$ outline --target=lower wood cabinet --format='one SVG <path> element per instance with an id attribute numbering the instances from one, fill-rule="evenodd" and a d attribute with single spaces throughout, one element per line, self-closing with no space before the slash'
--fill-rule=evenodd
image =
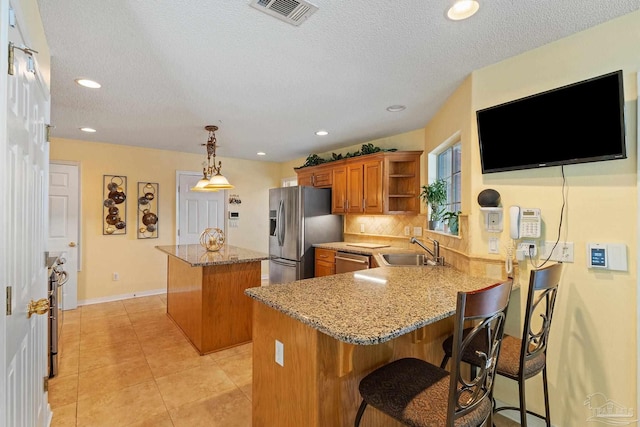
<path id="1" fill-rule="evenodd" d="M 315 248 L 315 277 L 319 277 L 331 275 L 335 274 L 335 257 L 336 251 L 328 249 L 320 248 Z"/>

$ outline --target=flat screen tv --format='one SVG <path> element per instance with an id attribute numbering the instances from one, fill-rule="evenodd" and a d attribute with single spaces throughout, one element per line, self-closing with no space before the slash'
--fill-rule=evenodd
<path id="1" fill-rule="evenodd" d="M 624 110 L 623 75 L 621 70 L 477 111 L 476 113 L 482 170 L 482 174 L 497 172 L 626 158 Z"/>

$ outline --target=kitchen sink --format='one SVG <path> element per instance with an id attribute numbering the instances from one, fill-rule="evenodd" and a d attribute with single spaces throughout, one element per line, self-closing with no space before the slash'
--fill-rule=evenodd
<path id="1" fill-rule="evenodd" d="M 433 262 L 427 258 L 424 254 L 402 253 L 390 253 L 386 254 L 379 254 L 378 258 L 381 266 L 416 266 L 433 265 Z"/>

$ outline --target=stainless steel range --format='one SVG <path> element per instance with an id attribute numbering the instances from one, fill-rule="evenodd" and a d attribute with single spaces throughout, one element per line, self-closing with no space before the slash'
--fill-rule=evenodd
<path id="1" fill-rule="evenodd" d="M 49 312 L 48 360 L 49 378 L 52 378 L 58 374 L 58 361 L 59 343 L 63 320 L 62 301 L 62 286 L 68 280 L 68 275 L 64 268 L 64 264 L 66 261 L 64 253 L 54 256 L 50 256 L 49 270 L 48 291 L 50 307 Z"/>

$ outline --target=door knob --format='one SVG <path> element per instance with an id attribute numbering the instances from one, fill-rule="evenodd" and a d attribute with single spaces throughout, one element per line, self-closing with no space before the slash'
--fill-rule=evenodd
<path id="1" fill-rule="evenodd" d="M 33 314 L 37 314 L 41 315 L 49 312 L 50 305 L 49 304 L 49 300 L 46 298 L 42 298 L 36 301 L 31 300 L 28 305 L 27 316 L 29 319 Z"/>
<path id="2" fill-rule="evenodd" d="M 76 247 L 76 243 L 74 242 L 70 242 L 68 246 L 71 247 Z"/>

